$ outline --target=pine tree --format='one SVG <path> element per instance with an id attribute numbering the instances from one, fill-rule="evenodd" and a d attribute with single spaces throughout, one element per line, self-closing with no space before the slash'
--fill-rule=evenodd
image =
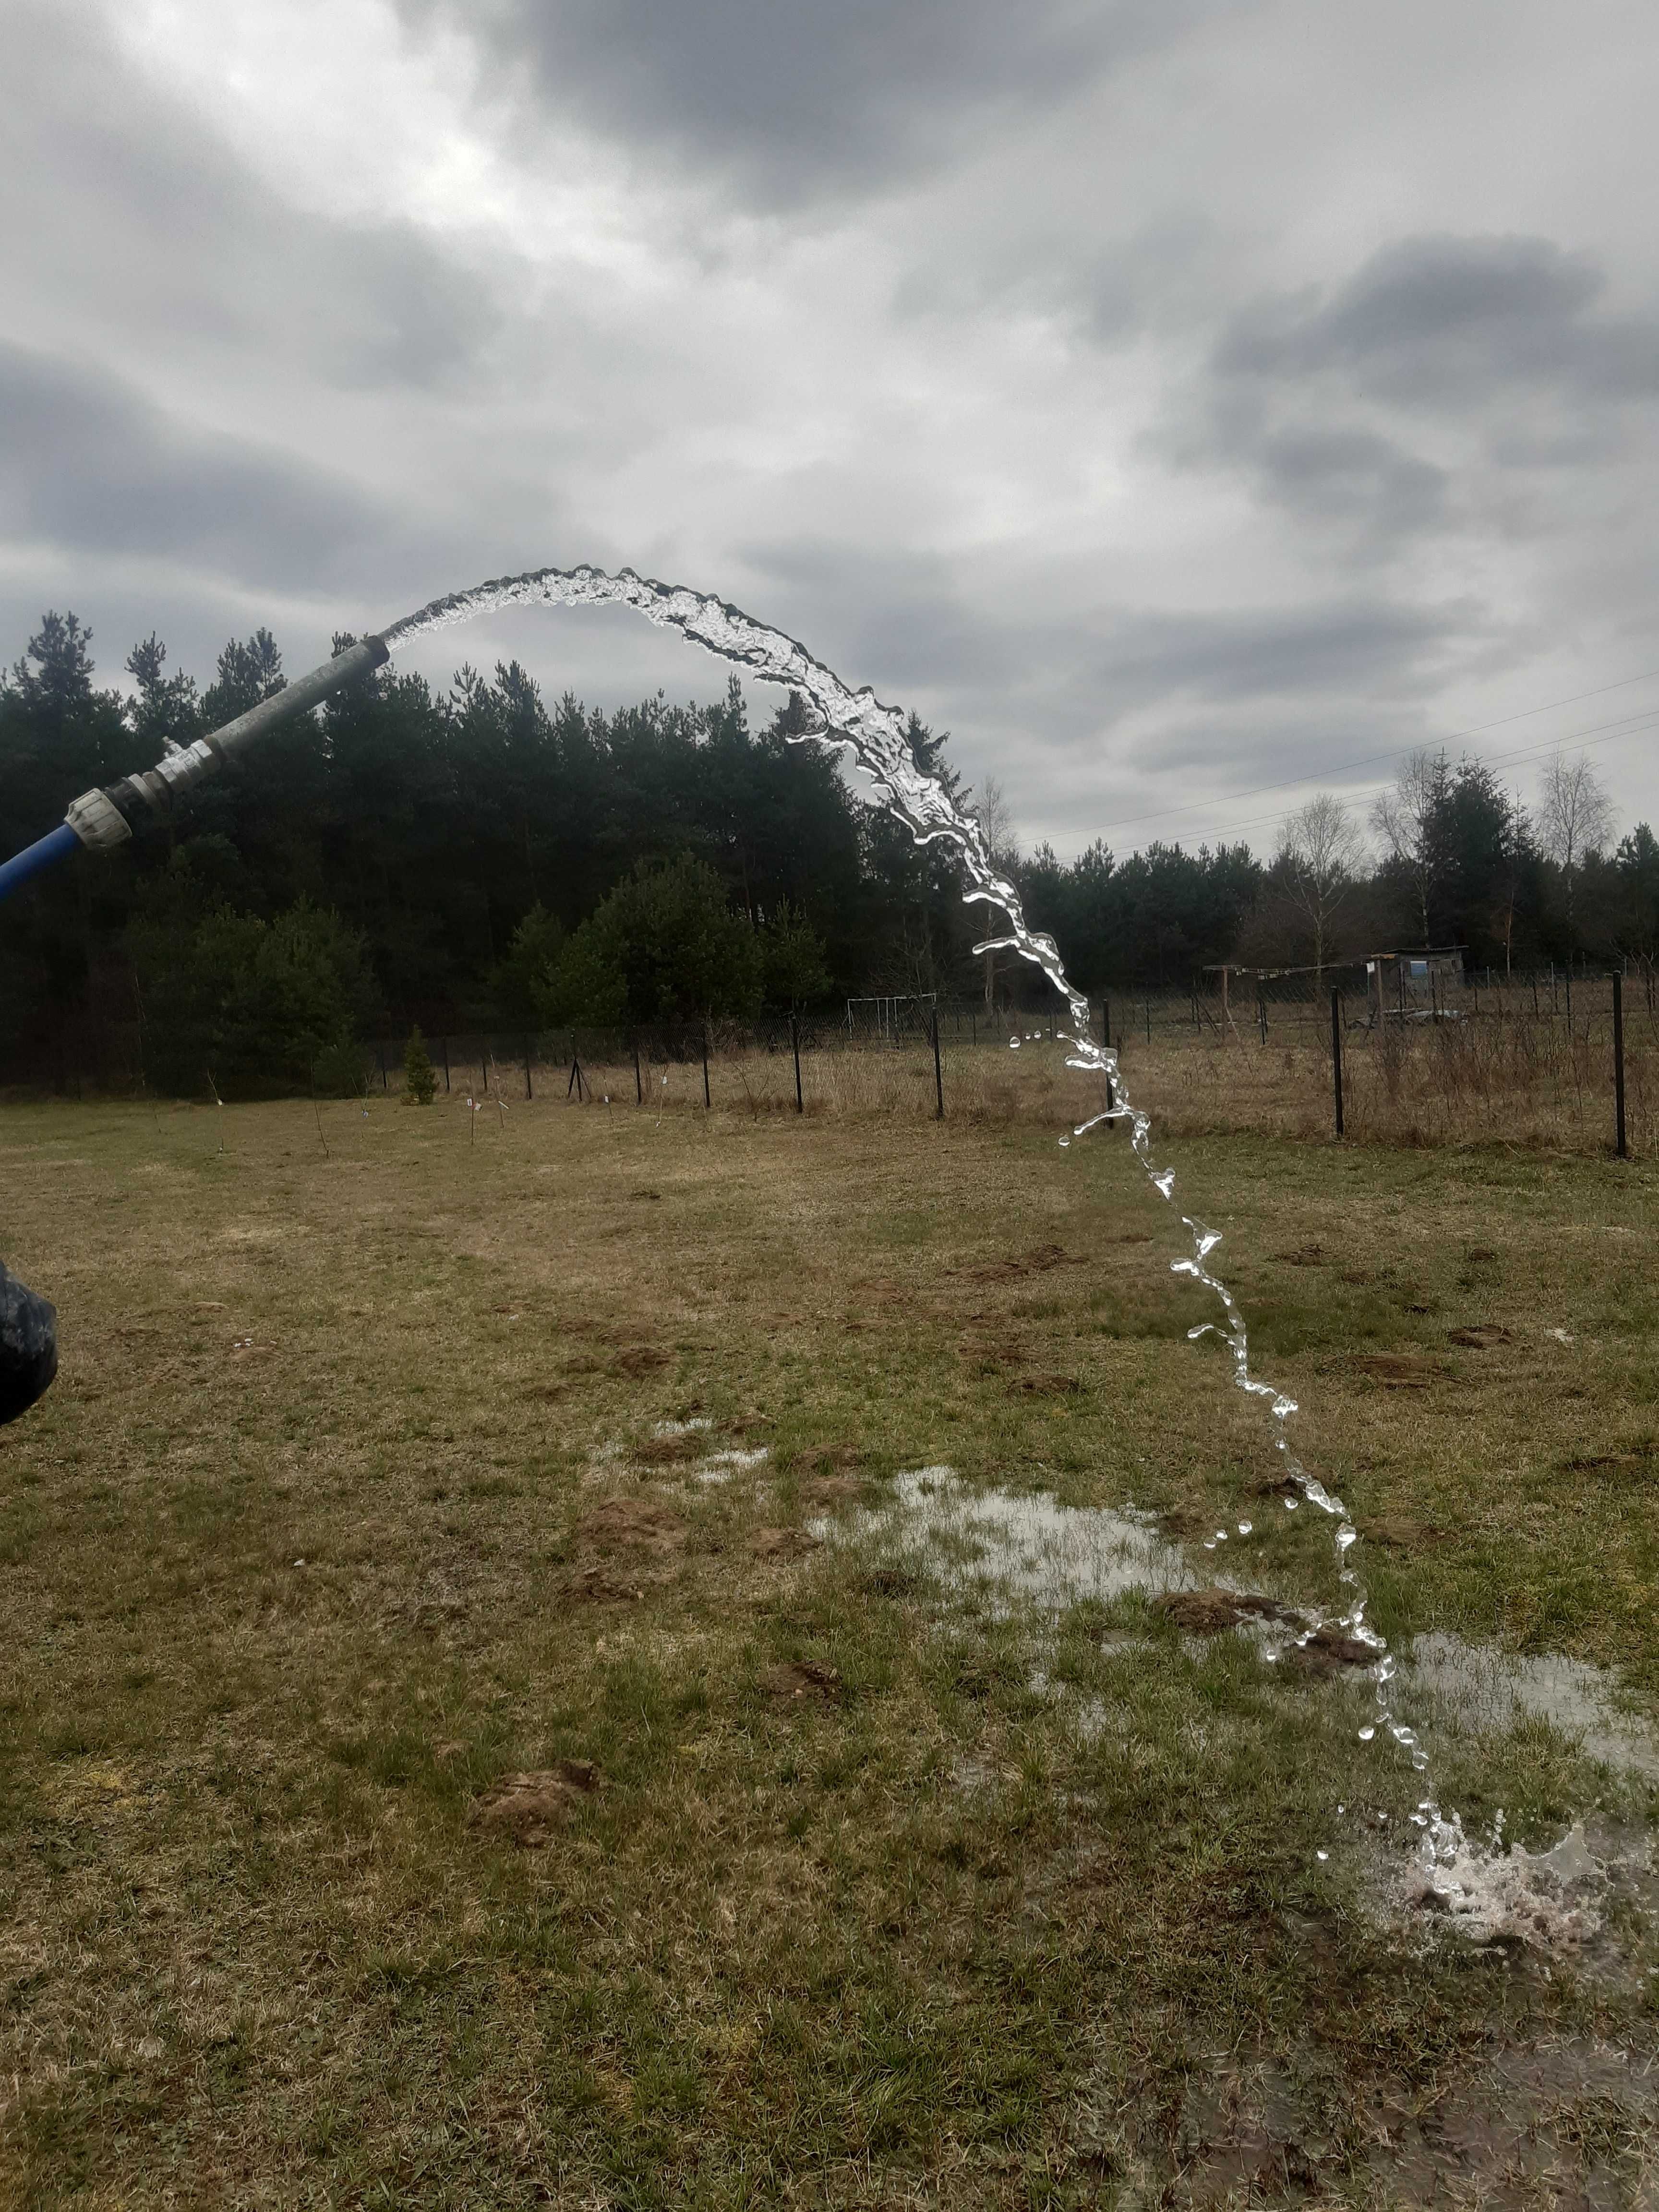
<path id="1" fill-rule="evenodd" d="M 431 1105 L 435 1096 L 435 1073 L 417 1024 L 413 1029 L 406 1043 L 404 1059 L 405 1101 L 422 1105 Z"/>

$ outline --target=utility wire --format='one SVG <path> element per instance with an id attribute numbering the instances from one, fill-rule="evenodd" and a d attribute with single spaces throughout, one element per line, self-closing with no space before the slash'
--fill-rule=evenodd
<path id="1" fill-rule="evenodd" d="M 1325 775 L 1342 775 L 1352 769 L 1389 760 L 1405 758 L 1413 751 L 1442 749 L 1510 723 L 1659 677 L 1659 669 L 1523 710 L 1432 740 L 1352 760 L 1324 769 Z M 1202 810 L 1207 806 L 1230 805 L 1276 791 L 1296 787 L 1314 780 L 1304 775 L 1227 794 L 1213 801 L 1188 802 L 1125 819 L 1114 826 L 1120 830 L 1151 820 Z M 1571 736 L 1553 743 L 1573 743 L 1576 739 Z"/>
<path id="2" fill-rule="evenodd" d="M 1641 733 L 1659 725 L 1659 709 L 1649 709 L 1636 716 L 1622 718 L 1614 723 L 1592 726 L 1525 747 L 1476 761 L 1479 766 L 1489 768 L 1521 763 L 1549 755 L 1570 745 L 1582 750 Z M 1280 821 L 1297 810 L 1290 806 L 1279 811 L 1222 825 L 1212 836 L 1224 836 L 1236 831 Z M 1237 800 L 1275 791 L 1304 787 L 1316 779 L 1306 775 L 1231 796 Z M 1374 760 L 1401 758 L 1416 751 L 1440 751 L 1458 739 L 1455 737 L 1425 745 L 1401 749 L 1400 752 L 1370 757 Z M 1349 799 L 1336 794 L 1346 807 L 1365 795 L 1384 788 L 1387 778 L 1369 781 Z M 1231 798 L 1209 802 L 1196 802 L 1166 812 L 1187 812 L 1227 806 Z M 1146 848 L 1139 844 L 1125 851 L 1125 859 Z M 1133 823 L 1158 817 L 1143 815 L 1119 826 L 1132 826 Z M 1368 764 L 1361 761 L 1344 764 L 1349 767 Z M 1523 718 L 1519 715 L 1503 719 L 1509 721 Z M 1475 733 L 1472 731 L 1461 733 L 1463 737 Z M 1340 768 L 1327 773 L 1341 774 Z M 1500 726 L 1496 722 L 1485 727 Z"/>
<path id="3" fill-rule="evenodd" d="M 1283 823 L 1298 810 L 1292 806 L 1268 814 L 1225 824 L 1205 833 L 1205 842 L 1221 842 L 1237 832 Z M 1585 751 L 1598 744 L 1617 742 L 1622 738 L 1644 734 L 1659 726 L 1659 709 L 1644 721 L 1587 739 L 1579 749 Z M 1386 778 L 1364 785 L 1350 797 L 1338 799 L 1346 810 L 1388 787 Z M 1523 753 L 1497 757 L 1499 763 L 1521 763 L 1551 754 L 1557 748 L 1553 744 Z M 1148 849 L 1148 845 L 1160 841 L 1154 839 L 1127 849 L 1114 858 L 1127 859 Z M 1494 763 L 1482 762 L 1479 765 L 1490 766 Z"/>

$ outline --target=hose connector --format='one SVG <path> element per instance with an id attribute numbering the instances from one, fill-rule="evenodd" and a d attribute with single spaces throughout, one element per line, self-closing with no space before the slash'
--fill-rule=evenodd
<path id="1" fill-rule="evenodd" d="M 66 809 L 65 822 L 88 850 L 106 850 L 127 840 L 137 829 L 164 824 L 173 820 L 185 795 L 198 783 L 217 771 L 230 754 L 270 729 L 308 710 L 357 678 L 385 664 L 391 653 L 383 639 L 376 635 L 360 641 L 217 730 L 185 748 L 172 744 L 155 767 L 82 794 Z"/>

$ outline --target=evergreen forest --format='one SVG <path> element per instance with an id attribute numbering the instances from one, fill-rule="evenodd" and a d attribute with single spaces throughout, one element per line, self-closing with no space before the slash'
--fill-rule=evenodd
<path id="1" fill-rule="evenodd" d="M 543 694 L 518 664 L 459 671 L 445 693 L 391 666 L 272 735 L 197 794 L 187 820 L 40 878 L 0 909 L 0 1082 L 49 1080 L 55 1065 L 110 1073 L 137 1048 L 145 1077 L 160 1088 L 199 1093 L 205 1069 L 227 1093 L 343 1082 L 364 1036 L 760 1017 L 882 993 L 1036 998 L 1041 980 L 974 957 L 983 910 L 963 905 L 953 863 L 861 802 L 826 748 L 790 741 L 801 720 L 793 698 L 757 730 L 737 682 L 707 705 L 652 699 L 610 714 Z M 1646 825 L 1568 859 L 1551 859 L 1525 812 L 1479 763 L 1428 762 L 1410 820 L 1380 859 L 1349 860 L 1310 898 L 1305 854 L 1156 845 L 1120 860 L 1098 842 L 1072 862 L 1000 845 L 1036 926 L 1052 931 L 1074 980 L 1087 991 L 1178 990 L 1217 962 L 1326 962 L 1389 945 L 1462 945 L 1474 964 L 1653 958 L 1659 937 L 1659 848 Z M 282 653 L 268 630 L 226 644 L 210 683 L 173 670 L 155 636 L 126 655 L 127 688 L 100 687 L 89 632 L 73 615 L 51 612 L 0 682 L 0 842 L 9 852 L 52 827 L 74 794 L 154 763 L 168 744 L 187 744 L 283 686 Z M 964 798 L 943 737 L 912 719 L 912 747 Z"/>

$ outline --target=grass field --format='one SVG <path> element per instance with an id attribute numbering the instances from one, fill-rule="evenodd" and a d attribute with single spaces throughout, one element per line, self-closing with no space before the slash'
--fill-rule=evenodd
<path id="1" fill-rule="evenodd" d="M 1308 1603 L 1333 1596 L 1328 1525 L 1284 1510 L 1265 1427 L 1188 1328 L 1210 1311 L 1168 1268 L 1180 1228 L 1110 1134 L 1061 1152 L 1052 1123 L 520 1104 L 470 1120 L 459 1101 L 436 1106 L 16 1107 L 0 1112 L 0 1251 L 60 1307 L 64 1368 L 47 1401 L 0 1438 L 4 2046 L 0 2051 L 0 2198 L 23 2207 L 1596 2203 L 1644 2203 L 1655 2117 L 1648 1779 L 1599 1765 L 1546 1722 L 1427 1736 L 1443 1799 L 1540 1847 L 1582 1814 L 1628 1845 L 1597 1936 L 1549 1954 L 1512 1938 L 1477 1946 L 1389 1905 L 1422 1782 L 1396 1750 L 1358 1740 L 1366 1696 L 1340 1674 L 1265 1662 L 1245 1634 L 1190 1635 L 1135 1590 L 1044 1607 L 890 1540 L 904 1472 L 948 1465 L 965 1492 L 1156 1513 L 1192 1571 Z M 1607 1667 L 1637 1709 L 1659 1711 L 1653 1171 L 1594 1159 L 1188 1135 L 1168 1153 L 1250 1319 L 1260 1364 L 1301 1401 L 1297 1446 L 1354 1512 L 1379 1626 L 1399 1644 L 1430 1629 Z"/>

